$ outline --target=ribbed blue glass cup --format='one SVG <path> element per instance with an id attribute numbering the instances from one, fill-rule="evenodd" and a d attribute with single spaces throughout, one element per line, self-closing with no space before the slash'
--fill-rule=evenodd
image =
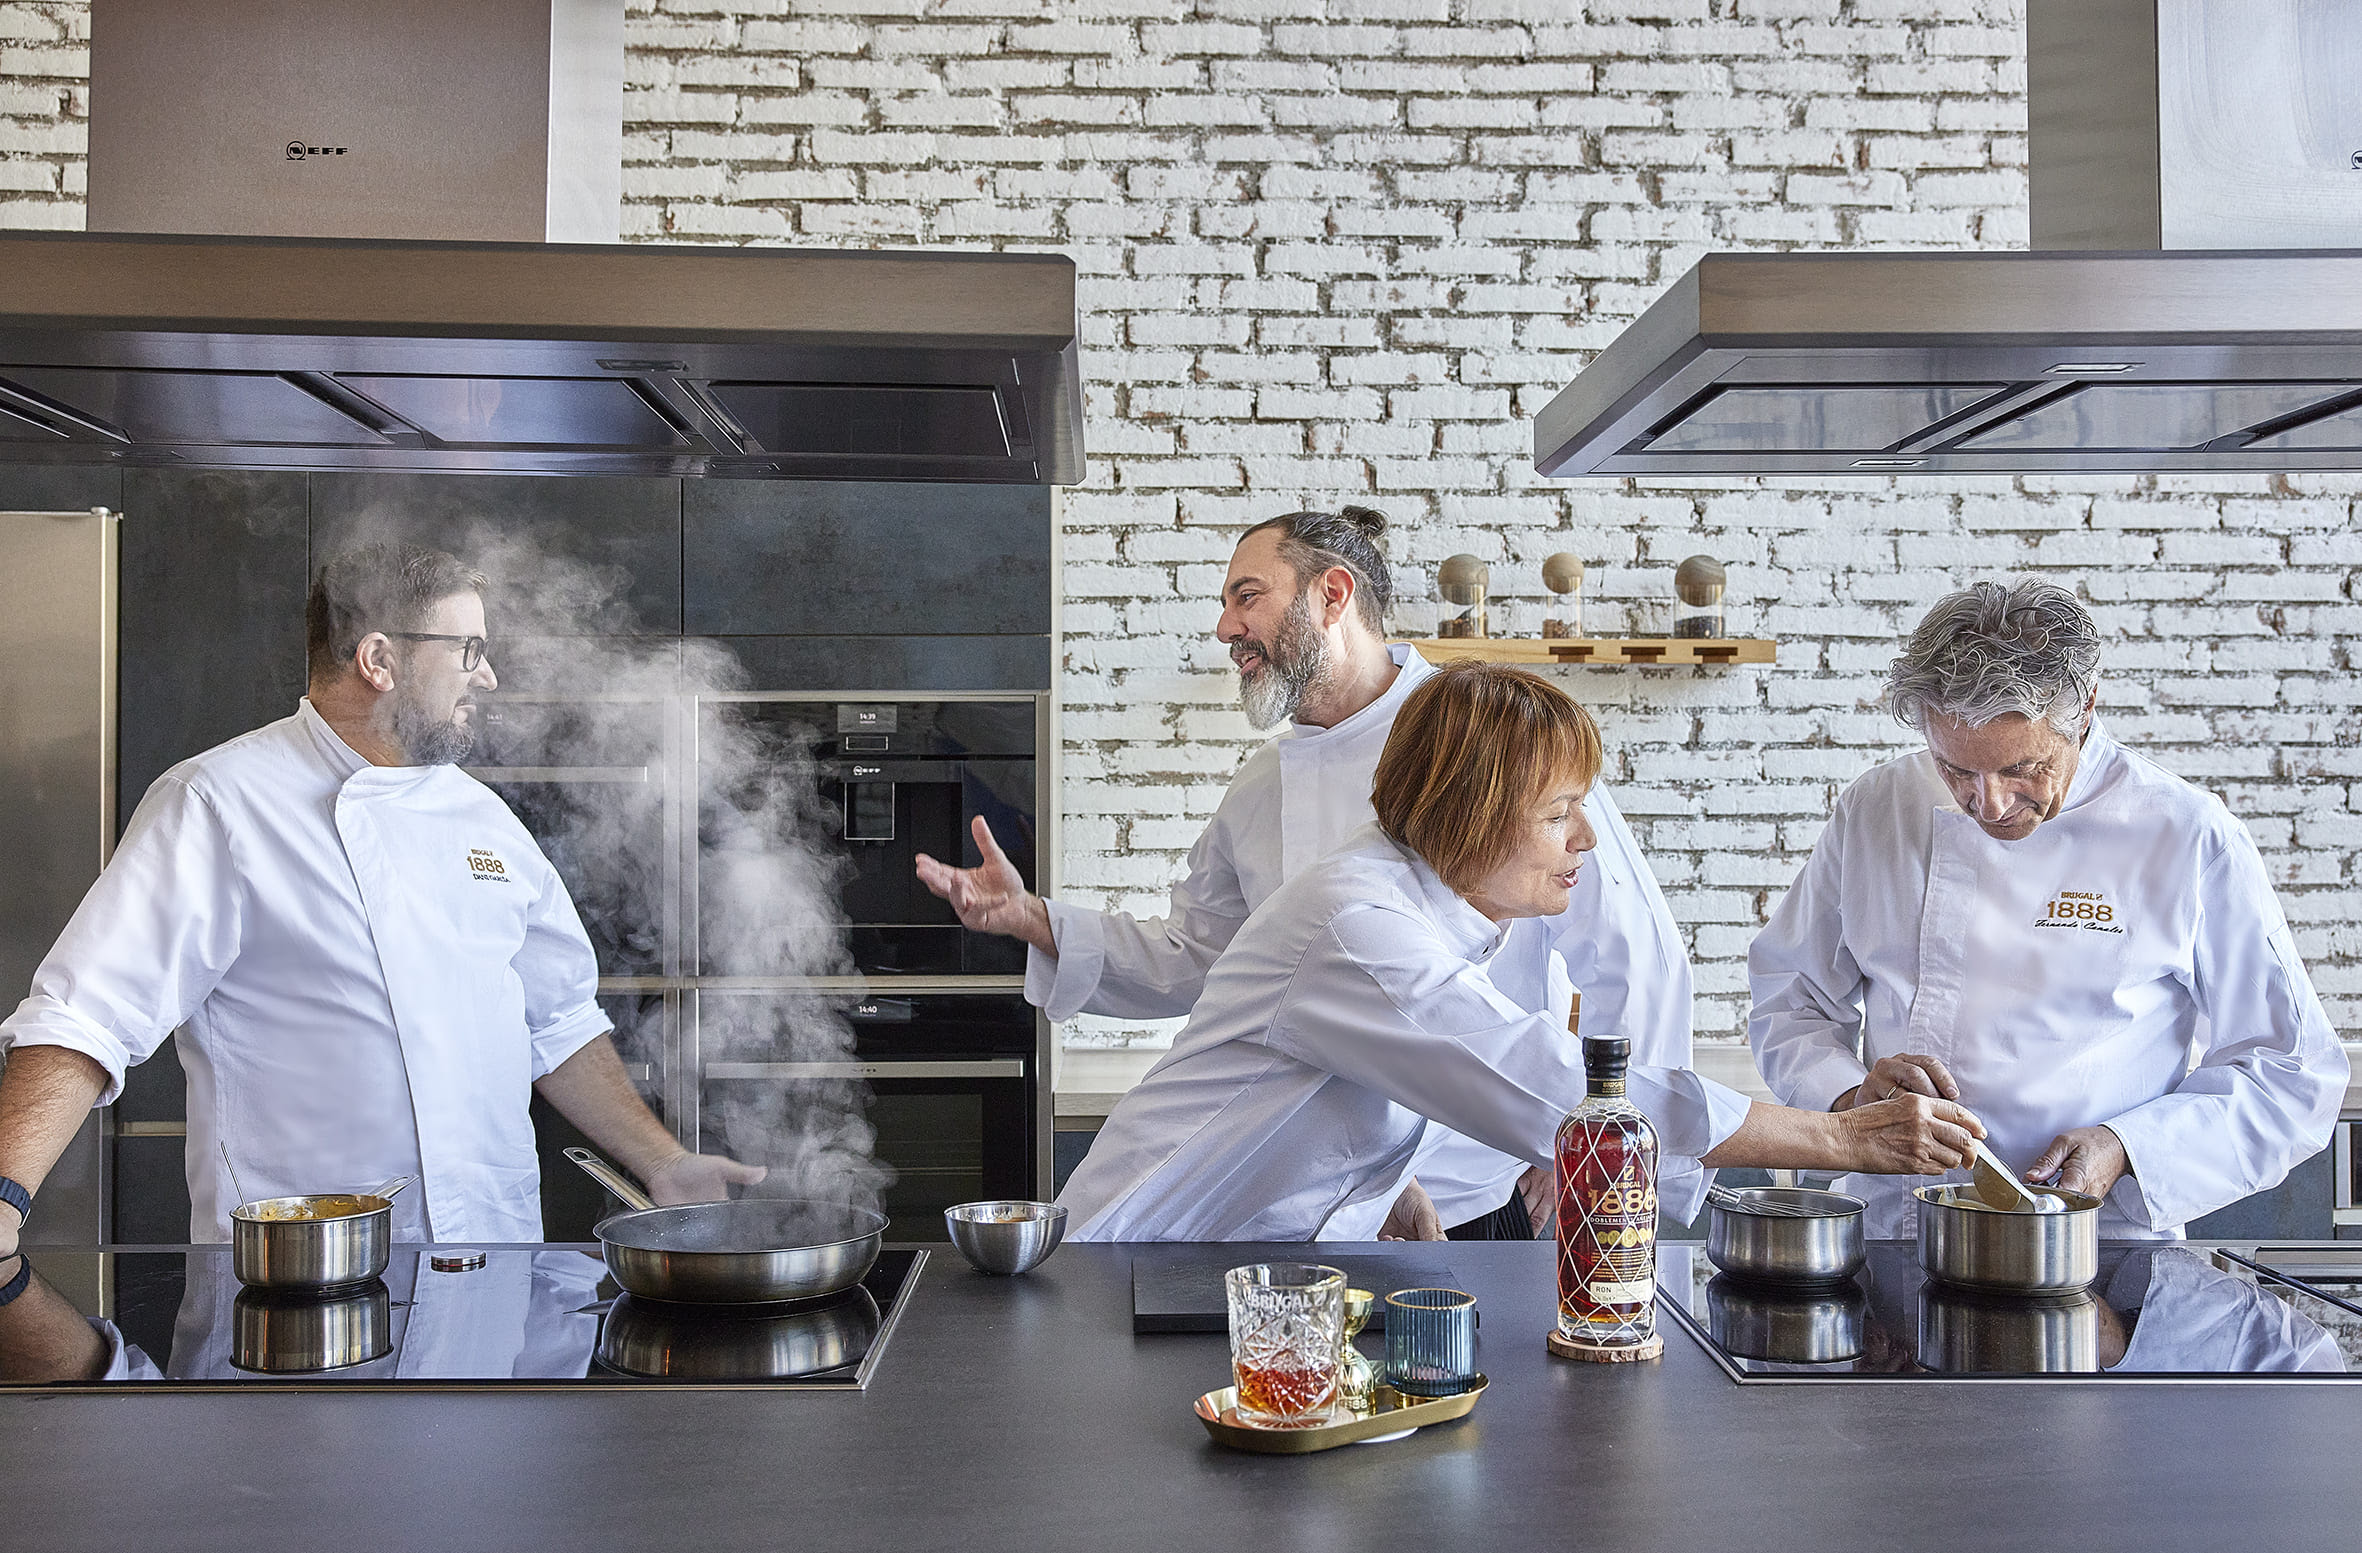
<path id="1" fill-rule="evenodd" d="M 1476 1303 L 1472 1295 L 1452 1288 L 1402 1289 L 1386 1296 L 1385 1382 L 1399 1392 L 1415 1396 L 1437 1397 L 1461 1394 L 1474 1386 L 1478 1375 L 1475 1363 Z"/>

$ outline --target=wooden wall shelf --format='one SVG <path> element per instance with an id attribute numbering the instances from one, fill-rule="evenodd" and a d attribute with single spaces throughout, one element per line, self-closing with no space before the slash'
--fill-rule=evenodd
<path id="1" fill-rule="evenodd" d="M 1587 638 L 1419 638 L 1403 639 L 1432 663 L 1481 661 L 1539 665 L 1568 664 L 1603 666 L 1676 666 L 1775 663 L 1776 642 L 1762 639 L 1646 638 L 1591 639 Z"/>

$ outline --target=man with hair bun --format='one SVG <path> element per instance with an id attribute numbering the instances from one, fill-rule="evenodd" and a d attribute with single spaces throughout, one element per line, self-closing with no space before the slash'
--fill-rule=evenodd
<path id="1" fill-rule="evenodd" d="M 2110 1238 L 2178 1238 L 2186 1222 L 2273 1186 L 2330 1140 L 2349 1065 L 2301 964 L 2254 840 L 2218 800 L 2109 738 L 2095 714 L 2101 645 L 2093 619 L 2067 590 L 2035 578 L 1979 583 L 1937 601 L 1889 670 L 1886 699 L 1895 717 L 1924 736 L 1927 748 L 1876 767 L 1844 792 L 1802 872 L 1750 949 L 1751 1045 L 1767 1084 L 1788 1105 L 1841 1111 L 1905 1092 L 1960 1101 L 1988 1127 L 1992 1151 L 2029 1181 L 2103 1199 L 2099 1233 Z M 1871 1236 L 1901 1239 L 1915 1233 L 1916 1203 L 1902 1182 L 1860 1177 L 1845 1188 L 1869 1199 Z"/>
<path id="2" fill-rule="evenodd" d="M 1281 731 L 1245 760 L 1192 851 L 1165 918 L 1144 921 L 1031 896 L 980 818 L 974 825 L 983 865 L 971 870 L 920 857 L 918 877 L 973 929 L 1011 934 L 1029 944 L 1027 997 L 1056 1021 L 1087 1013 L 1134 1020 L 1184 1016 L 1195 1008 L 1208 971 L 1250 914 L 1281 886 L 1372 820 L 1372 775 L 1404 700 L 1435 671 L 1410 646 L 1388 647 L 1384 622 L 1393 584 L 1379 548 L 1388 520 L 1373 509 L 1349 505 L 1336 512 L 1295 511 L 1250 527 L 1233 551 L 1215 635 L 1228 646 L 1251 724 Z M 1678 931 L 1623 819 L 1602 784 L 1592 784 L 1582 806 L 1599 843 L 1561 922 L 1561 943 L 1589 1034 L 1628 1036 L 1636 1064 L 1681 1068 L 1690 1062 L 1691 971 Z M 1547 1204 L 1547 1181 L 1514 1157 L 1435 1127 L 1401 1197 L 1340 1208 L 1322 1238 L 1367 1240 L 1378 1235 L 1530 1237 Z"/>

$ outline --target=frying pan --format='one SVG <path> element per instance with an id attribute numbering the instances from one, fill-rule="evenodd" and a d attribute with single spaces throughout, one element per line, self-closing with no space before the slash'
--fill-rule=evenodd
<path id="1" fill-rule="evenodd" d="M 888 1220 L 883 1214 L 846 1205 L 797 1199 L 746 1199 L 658 1208 L 625 1176 L 587 1149 L 567 1148 L 564 1155 L 633 1207 L 594 1226 L 608 1269 L 622 1289 L 639 1298 L 695 1304 L 752 1304 L 821 1299 L 858 1284 L 877 1260 Z"/>

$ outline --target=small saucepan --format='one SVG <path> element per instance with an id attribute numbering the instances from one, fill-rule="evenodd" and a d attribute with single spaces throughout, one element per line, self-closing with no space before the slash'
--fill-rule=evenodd
<path id="1" fill-rule="evenodd" d="M 2098 1273 L 2098 1198 L 2053 1187 L 2047 1189 L 2068 1205 L 2065 1212 L 2041 1213 L 1996 1209 L 1983 1204 L 1970 1186 L 1950 1183 L 1913 1189 L 1918 1202 L 1918 1264 L 1929 1277 L 1954 1286 L 2005 1294 L 2059 1295 L 2086 1289 Z"/>
<path id="2" fill-rule="evenodd" d="M 240 1282 L 254 1288 L 320 1290 L 363 1284 L 382 1275 L 389 1263 L 391 1202 L 414 1178 L 396 1177 L 368 1192 L 289 1195 L 242 1203 L 232 1211 L 233 1271 Z"/>
<path id="3" fill-rule="evenodd" d="M 1730 1277 L 1765 1284 L 1809 1288 L 1825 1287 L 1851 1278 L 1865 1263 L 1862 1199 L 1828 1190 L 1780 1187 L 1726 1188 L 1710 1188 L 1706 1254 L 1715 1267 Z"/>

